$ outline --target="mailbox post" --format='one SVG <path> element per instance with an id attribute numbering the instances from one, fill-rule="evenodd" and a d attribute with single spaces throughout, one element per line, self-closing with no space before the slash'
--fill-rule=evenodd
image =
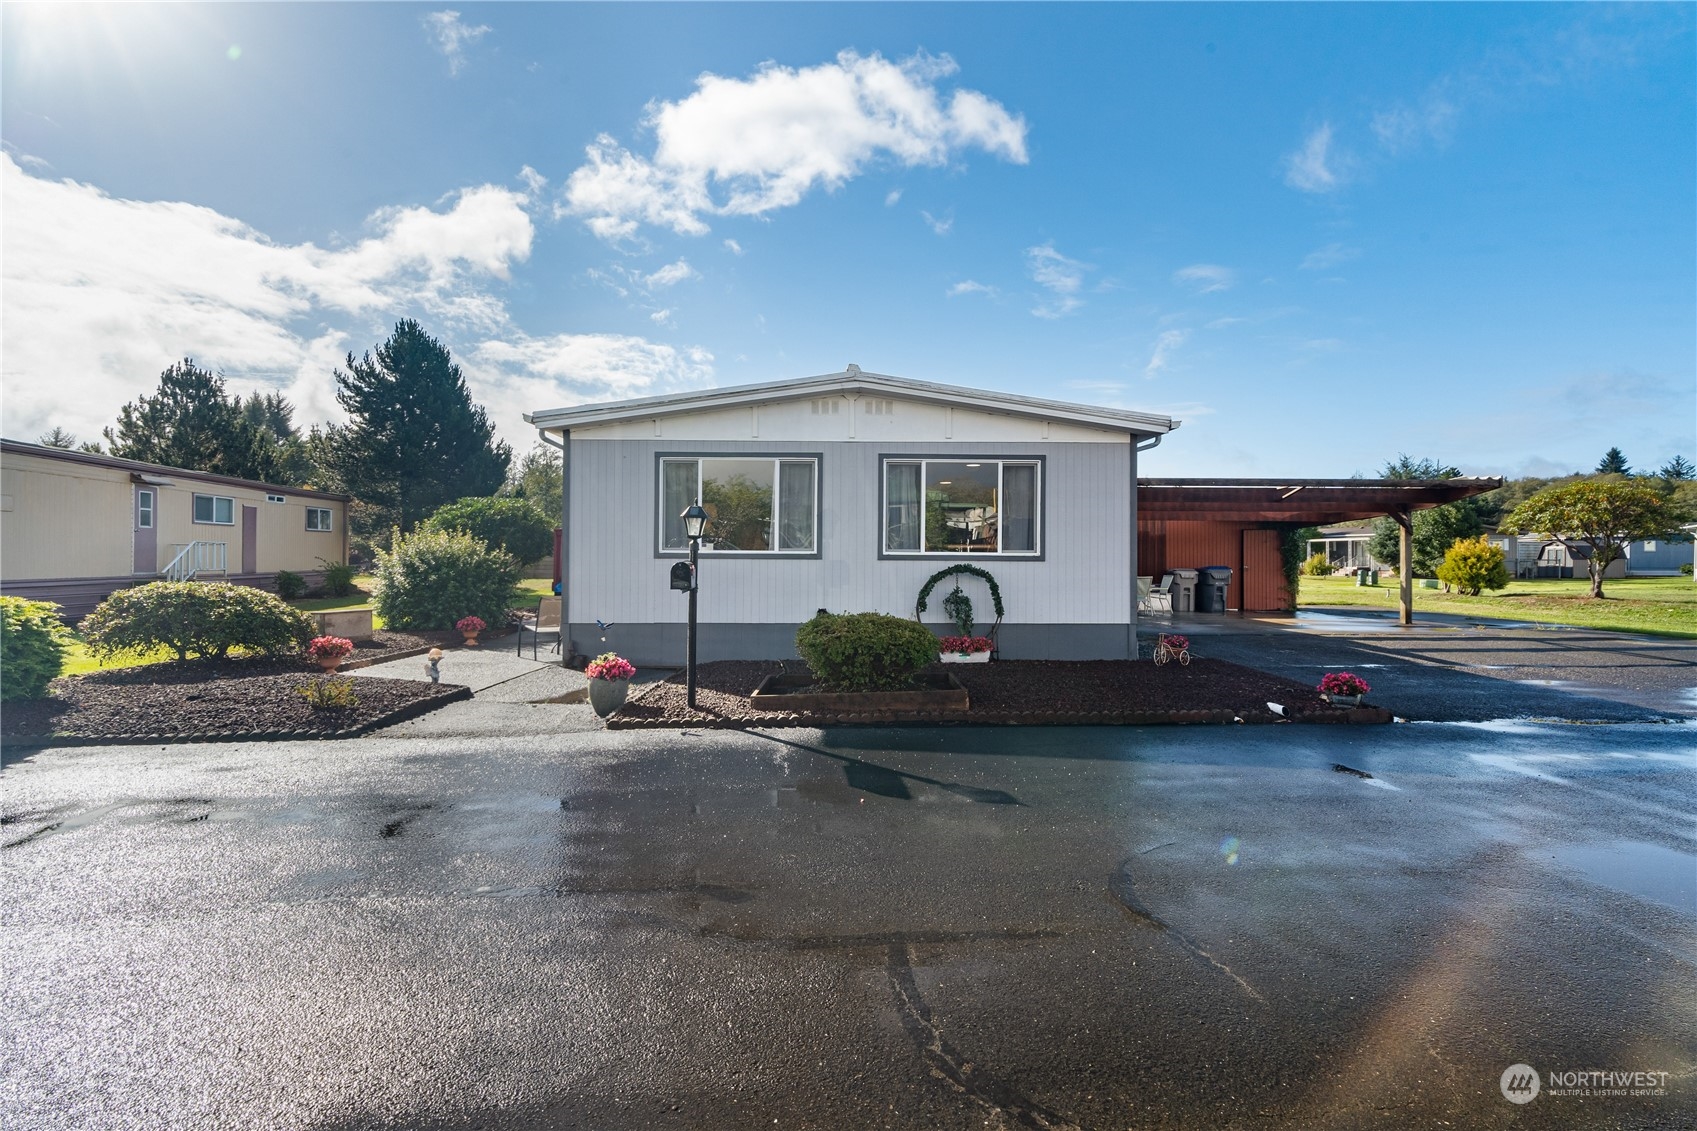
<path id="1" fill-rule="evenodd" d="M 699 545 L 709 516 L 698 503 L 694 503 L 681 514 L 689 543 L 688 582 L 688 620 L 686 644 L 686 679 L 687 705 L 693 710 L 696 706 L 696 687 L 698 564 Z M 674 587 L 677 582 L 677 572 L 674 566 Z"/>

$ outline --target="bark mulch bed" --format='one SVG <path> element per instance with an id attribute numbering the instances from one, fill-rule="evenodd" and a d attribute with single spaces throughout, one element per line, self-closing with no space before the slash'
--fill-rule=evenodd
<path id="1" fill-rule="evenodd" d="M 1141 661 L 1004 661 L 981 665 L 945 666 L 969 690 L 970 708 L 965 712 L 791 712 L 757 709 L 749 695 L 768 674 L 806 669 L 799 661 L 721 661 L 698 665 L 698 710 L 688 709 L 683 672 L 652 685 L 606 720 L 608 729 L 921 724 L 988 725 L 1084 725 L 1312 722 L 1390 722 L 1391 713 L 1379 707 L 1337 708 L 1324 701 L 1317 691 L 1287 679 L 1220 660 L 1197 659 L 1185 667 Z M 1270 701 L 1286 708 L 1282 716 L 1267 707 Z"/>
<path id="2" fill-rule="evenodd" d="M 0 729 L 5 746 L 84 745 L 354 737 L 472 696 L 468 687 L 366 677 L 355 682 L 356 707 L 315 711 L 295 690 L 323 676 L 318 670 L 295 661 L 174 662 L 60 678 L 51 685 L 47 699 L 6 704 Z"/>

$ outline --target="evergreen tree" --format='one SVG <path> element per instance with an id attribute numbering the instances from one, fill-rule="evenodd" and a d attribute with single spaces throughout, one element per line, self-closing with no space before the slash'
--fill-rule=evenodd
<path id="1" fill-rule="evenodd" d="M 348 415 L 347 425 L 331 425 L 315 437 L 320 465 L 334 477 L 337 485 L 364 504 L 362 523 L 375 529 L 378 523 L 392 523 L 407 531 L 438 507 L 460 498 L 492 494 L 503 484 L 512 458 L 509 446 L 494 440 L 494 430 L 483 408 L 473 403 L 460 369 L 440 342 L 430 337 L 416 321 L 401 320 L 388 340 L 358 359 L 348 353 L 345 371 L 335 371 L 337 400 Z"/>
<path id="2" fill-rule="evenodd" d="M 534 502 L 556 526 L 560 523 L 562 511 L 563 477 L 561 454 L 557 448 L 539 442 L 514 465 L 502 493 Z"/>
<path id="3" fill-rule="evenodd" d="M 198 367 L 190 358 L 164 369 L 154 396 L 142 396 L 120 409 L 116 427 L 104 431 L 112 456 L 272 483 L 297 484 L 299 479 L 290 472 L 287 451 L 269 428 L 251 421 L 241 398 L 228 397 L 223 377 Z M 285 421 L 293 410 L 280 394 L 256 395 L 252 400 L 282 411 Z"/>
<path id="4" fill-rule="evenodd" d="M 1495 504 L 1480 497 L 1471 497 L 1437 507 L 1416 511 L 1412 519 L 1411 552 L 1414 574 L 1424 577 L 1434 577 L 1446 554 L 1458 539 L 1472 539 L 1485 532 L 1485 526 L 1497 519 L 1498 509 Z M 1431 459 L 1416 460 L 1403 454 L 1383 467 L 1382 477 L 1388 479 L 1439 480 L 1458 477 L 1460 470 Z M 1381 518 L 1375 522 L 1373 535 L 1368 545 L 1369 553 L 1378 561 L 1392 565 L 1400 561 L 1400 529 L 1391 518 Z"/>
<path id="5" fill-rule="evenodd" d="M 1597 474 L 1631 475 L 1631 470 L 1624 455 L 1618 447 L 1611 447 L 1599 463 L 1596 469 Z"/>
<path id="6" fill-rule="evenodd" d="M 38 438 L 38 443 L 44 446 L 67 450 L 76 449 L 77 442 L 75 436 L 60 426 L 56 426 Z"/>
<path id="7" fill-rule="evenodd" d="M 1658 473 L 1661 478 L 1671 481 L 1687 481 L 1697 478 L 1697 467 L 1680 455 L 1676 454 L 1669 462 L 1662 467 Z"/>

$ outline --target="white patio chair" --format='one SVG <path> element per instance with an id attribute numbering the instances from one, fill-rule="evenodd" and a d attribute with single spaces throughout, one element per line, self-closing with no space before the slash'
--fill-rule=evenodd
<path id="1" fill-rule="evenodd" d="M 522 656 L 523 645 L 528 637 L 532 647 L 533 659 L 537 658 L 540 639 L 551 635 L 553 640 L 552 651 L 559 654 L 563 635 L 561 621 L 562 599 L 558 597 L 543 597 L 540 602 L 535 619 L 527 618 L 520 621 L 518 635 L 518 655 Z"/>
<path id="2" fill-rule="evenodd" d="M 1171 614 L 1173 610 L 1171 589 L 1174 579 L 1173 574 L 1164 574 L 1160 583 L 1150 588 L 1142 597 L 1139 603 L 1140 612 L 1163 612 Z"/>

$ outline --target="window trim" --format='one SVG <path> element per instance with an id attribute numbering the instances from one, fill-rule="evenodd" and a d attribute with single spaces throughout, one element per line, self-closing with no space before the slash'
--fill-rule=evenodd
<path id="1" fill-rule="evenodd" d="M 304 528 L 307 532 L 320 533 L 334 532 L 333 527 L 333 508 L 308 506 L 304 508 L 306 515 Z M 313 513 L 321 513 L 324 517 L 325 525 L 318 527 L 311 526 Z"/>
<path id="2" fill-rule="evenodd" d="M 703 557 L 714 559 L 782 560 L 822 559 L 824 536 L 824 454 L 818 451 L 780 451 L 761 449 L 750 451 L 678 451 L 656 452 L 653 465 L 653 517 L 652 522 L 654 558 L 670 560 L 688 559 L 688 548 L 669 549 L 664 546 L 663 526 L 664 486 L 664 463 L 668 460 L 771 460 L 776 464 L 783 461 L 811 461 L 814 465 L 814 546 L 812 550 L 702 551 Z M 774 466 L 774 507 L 778 501 L 778 469 Z M 697 481 L 699 495 L 700 473 L 698 469 Z"/>
<path id="3" fill-rule="evenodd" d="M 191 524 L 235 527 L 235 508 L 236 502 L 234 497 L 195 492 L 191 498 Z M 213 501 L 212 516 L 211 520 L 201 520 L 196 516 L 197 505 L 199 498 L 207 498 Z M 230 503 L 230 517 L 228 521 L 221 522 L 217 520 L 217 508 L 216 504 L 219 499 Z"/>
<path id="4" fill-rule="evenodd" d="M 157 492 L 150 488 L 138 490 L 136 500 L 136 530 L 150 530 L 156 527 Z M 142 517 L 145 512 L 146 522 L 142 522 Z M 146 503 L 144 508 L 142 501 L 145 497 Z"/>
<path id="5" fill-rule="evenodd" d="M 287 497 L 281 494 L 267 493 L 266 498 L 266 502 L 274 504 L 287 504 Z"/>
<path id="6" fill-rule="evenodd" d="M 878 454 L 877 511 L 875 515 L 877 558 L 882 561 L 940 561 L 954 563 L 988 560 L 1003 563 L 1045 561 L 1047 556 L 1047 453 L 997 455 L 974 453 L 915 453 L 893 452 Z M 886 542 L 886 520 L 888 505 L 888 463 L 921 463 L 921 491 L 925 480 L 924 464 L 931 462 L 965 463 L 970 462 L 1022 463 L 1037 465 L 1037 478 L 1035 528 L 1036 552 L 1008 552 L 980 553 L 921 550 L 917 551 L 889 551 Z"/>

